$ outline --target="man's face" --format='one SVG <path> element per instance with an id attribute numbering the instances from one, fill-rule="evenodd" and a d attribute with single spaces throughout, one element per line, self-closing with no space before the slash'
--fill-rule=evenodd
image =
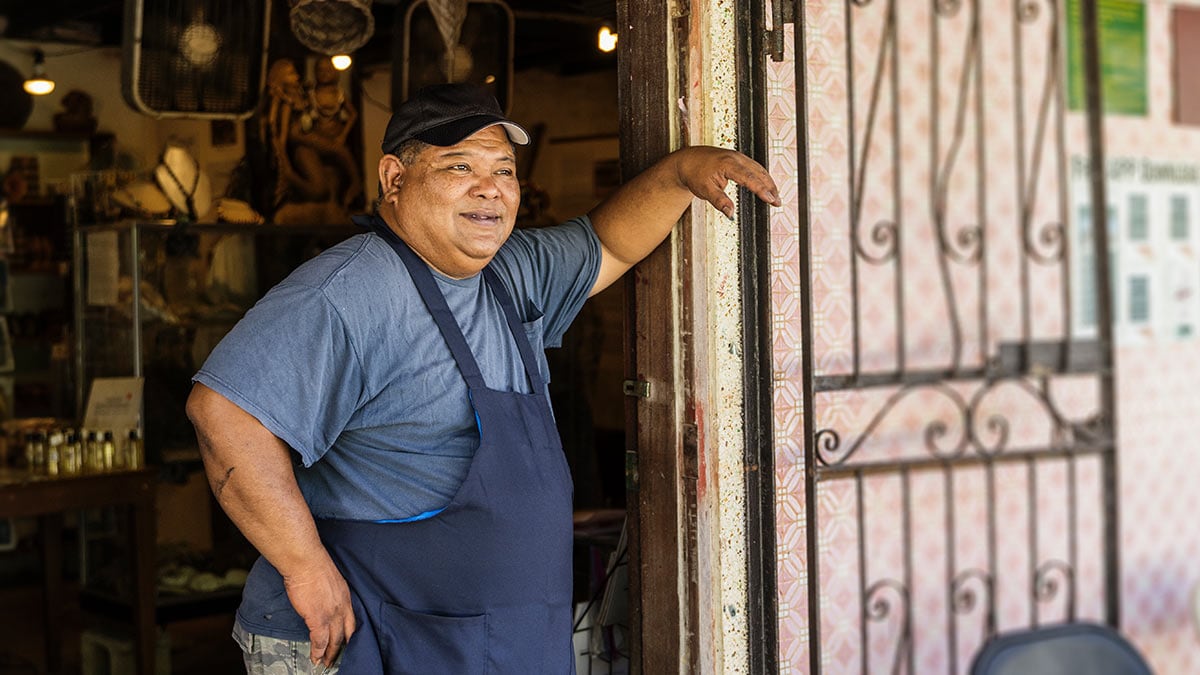
<path id="1" fill-rule="evenodd" d="M 520 190 L 512 146 L 502 126 L 492 126 L 479 131 L 455 145 L 447 147 L 431 146 L 424 148 L 409 167 L 399 165 L 389 185 L 385 178 L 384 199 L 379 210 L 391 227 L 428 263 L 443 274 L 457 278 L 472 276 L 484 268 L 512 232 L 520 200 Z"/>

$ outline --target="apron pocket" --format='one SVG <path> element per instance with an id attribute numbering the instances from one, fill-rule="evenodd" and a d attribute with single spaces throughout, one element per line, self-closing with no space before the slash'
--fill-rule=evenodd
<path id="1" fill-rule="evenodd" d="M 392 604 L 384 603 L 381 610 L 378 635 L 387 675 L 455 675 L 482 674 L 487 672 L 487 618 L 485 614 L 470 616 L 449 616 L 420 613 Z"/>

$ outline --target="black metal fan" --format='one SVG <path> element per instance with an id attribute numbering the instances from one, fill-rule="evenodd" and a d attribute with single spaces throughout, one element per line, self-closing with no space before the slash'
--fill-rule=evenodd
<path id="1" fill-rule="evenodd" d="M 138 111 L 157 117 L 187 117 L 217 119 L 244 119 L 254 112 L 263 88 L 268 37 L 270 0 L 129 0 L 126 4 L 122 76 L 123 94 L 128 104 Z"/>
<path id="2" fill-rule="evenodd" d="M 453 82 L 470 82 L 491 88 L 503 110 L 508 110 L 511 90 L 513 55 L 513 13 L 502 0 L 468 0 L 456 47 L 448 51 L 428 0 L 416 0 L 408 8 L 396 27 L 394 44 L 398 50 L 394 60 L 402 66 L 393 70 L 392 102 L 394 108 L 407 99 L 410 94 L 425 86 Z"/>

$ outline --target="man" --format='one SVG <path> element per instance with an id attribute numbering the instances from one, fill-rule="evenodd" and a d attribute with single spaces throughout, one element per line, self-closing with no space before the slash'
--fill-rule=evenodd
<path id="1" fill-rule="evenodd" d="M 546 396 L 545 346 L 556 344 L 586 298 L 605 288 L 662 242 L 695 194 L 732 217 L 733 203 L 722 191 L 731 179 L 778 206 L 776 187 L 764 168 L 737 152 L 697 146 L 672 153 L 624 186 L 587 216 L 544 230 L 512 231 L 520 197 L 512 144 L 528 143 L 526 131 L 504 117 L 493 97 L 472 85 L 444 85 L 420 91 L 396 110 L 386 130 L 379 170 L 382 197 L 368 234 L 353 237 L 308 262 L 268 293 L 224 339 L 197 375 L 188 405 L 212 489 L 232 520 L 262 555 L 248 579 L 235 630 L 250 672 L 308 672 L 332 666 L 345 673 L 573 673 L 571 638 L 571 483 Z"/>

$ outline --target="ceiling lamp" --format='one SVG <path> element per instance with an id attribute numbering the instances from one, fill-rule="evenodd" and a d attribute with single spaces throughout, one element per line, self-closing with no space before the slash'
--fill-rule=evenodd
<path id="1" fill-rule="evenodd" d="M 26 92 L 32 95 L 46 95 L 52 93 L 55 87 L 55 82 L 46 76 L 44 64 L 45 60 L 45 55 L 41 49 L 34 49 L 33 54 L 34 61 L 31 78 L 24 80 L 23 87 Z"/>
<path id="2" fill-rule="evenodd" d="M 606 24 L 599 29 L 597 37 L 597 45 L 600 51 L 607 53 L 611 52 L 616 48 L 618 40 L 618 34 L 613 32 Z"/>
<path id="3" fill-rule="evenodd" d="M 331 57 L 331 61 L 333 66 L 336 70 L 343 71 L 349 68 L 352 64 L 352 57 L 347 54 L 338 54 Z"/>

